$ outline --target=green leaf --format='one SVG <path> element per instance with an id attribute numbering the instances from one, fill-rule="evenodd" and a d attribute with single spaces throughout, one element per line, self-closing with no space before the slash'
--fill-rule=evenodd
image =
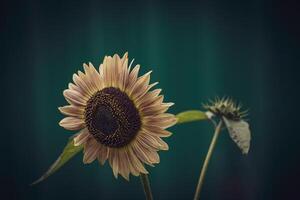
<path id="1" fill-rule="evenodd" d="M 82 150 L 83 146 L 74 146 L 74 143 L 73 138 L 75 137 L 71 137 L 68 142 L 60 156 L 58 158 L 50 167 L 38 180 L 34 181 L 31 185 L 35 185 L 35 184 L 39 183 L 47 178 L 54 173 L 70 160 L 73 157 Z"/>
<path id="2" fill-rule="evenodd" d="M 190 111 L 185 111 L 178 114 L 176 116 L 178 120 L 177 124 L 186 123 L 196 121 L 206 120 L 208 119 L 207 115 L 203 112 L 199 110 L 188 110 Z"/>

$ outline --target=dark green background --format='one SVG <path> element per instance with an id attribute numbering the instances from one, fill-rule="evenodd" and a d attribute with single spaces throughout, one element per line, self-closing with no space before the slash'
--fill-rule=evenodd
<path id="1" fill-rule="evenodd" d="M 91 61 L 97 66 L 101 63 L 104 55 L 122 54 L 128 51 L 130 59 L 135 58 L 135 63 L 141 64 L 143 73 L 153 69 L 152 81 L 159 81 L 167 100 L 177 103 L 170 111 L 176 113 L 184 110 L 201 108 L 201 103 L 216 96 L 229 95 L 242 102 L 250 111 L 249 117 L 252 133 L 251 149 L 248 156 L 243 156 L 225 132 L 220 137 L 209 168 L 202 195 L 203 199 L 297 199 L 300 174 L 299 143 L 299 65 L 299 4 L 291 1 L 183 1 L 83 1 L 30 1 L 7 1 L 1 3 L 1 150 L 1 199 L 49 199 L 144 199 L 143 192 L 138 178 L 134 177 L 128 182 L 121 178 L 115 180 L 109 166 L 99 167 L 96 162 L 85 167 L 82 162 L 82 153 L 46 181 L 34 187 L 28 187 L 30 183 L 44 172 L 60 153 L 68 137 L 74 133 L 65 130 L 58 126 L 58 122 L 63 116 L 58 112 L 57 107 L 66 104 L 62 92 L 70 81 L 73 73 L 83 68 L 81 63 Z M 161 153 L 161 163 L 154 168 L 149 168 L 154 195 L 156 199 L 192 199 L 200 169 L 212 136 L 212 125 L 204 121 L 176 126 L 170 129 L 175 133 L 167 140 L 171 150 Z"/>

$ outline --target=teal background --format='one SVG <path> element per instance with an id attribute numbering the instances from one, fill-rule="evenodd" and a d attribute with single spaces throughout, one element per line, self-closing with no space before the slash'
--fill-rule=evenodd
<path id="1" fill-rule="evenodd" d="M 134 177 L 128 182 L 121 178 L 115 180 L 109 166 L 99 167 L 97 163 L 84 166 L 82 162 L 82 154 L 78 155 L 52 177 L 38 185 L 30 188 L 29 184 L 42 174 L 58 156 L 68 138 L 73 132 L 64 130 L 57 125 L 62 116 L 56 108 L 66 104 L 62 92 L 70 81 L 73 73 L 82 69 L 82 63 L 91 61 L 96 67 L 101 63 L 104 55 L 122 54 L 128 51 L 130 59 L 135 58 L 135 63 L 142 64 L 141 73 L 153 70 L 152 82 L 159 81 L 166 100 L 177 103 L 169 112 L 176 113 L 184 110 L 201 108 L 201 103 L 216 96 L 228 95 L 242 102 L 250 111 L 249 120 L 252 132 L 251 148 L 248 156 L 243 156 L 225 131 L 221 134 L 211 161 L 202 194 L 203 199 L 297 199 L 300 174 L 299 143 L 300 138 L 298 129 L 299 107 L 299 3 L 291 1 L 159 1 L 36 1 L 1 1 L 1 34 L 1 150 L 0 191 L 1 199 L 31 199 L 35 200 L 68 199 L 144 199 L 143 192 L 138 178 Z M 149 167 L 151 183 L 155 199 L 192 199 L 202 164 L 212 136 L 212 126 L 206 121 L 175 126 L 170 129 L 175 134 L 166 140 L 169 144 L 170 150 L 166 152 L 160 152 L 161 163 L 154 168 Z"/>

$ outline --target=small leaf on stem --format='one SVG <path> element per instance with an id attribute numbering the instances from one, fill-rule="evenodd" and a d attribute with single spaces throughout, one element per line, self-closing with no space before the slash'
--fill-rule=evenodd
<path id="1" fill-rule="evenodd" d="M 178 114 L 176 116 L 178 120 L 177 124 L 186 123 L 196 121 L 207 120 L 208 118 L 208 117 L 205 112 L 203 112 L 199 110 L 188 110 L 190 111 L 185 111 Z"/>

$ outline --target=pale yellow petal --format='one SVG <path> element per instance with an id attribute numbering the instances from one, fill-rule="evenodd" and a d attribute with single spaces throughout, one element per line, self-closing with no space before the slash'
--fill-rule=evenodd
<path id="1" fill-rule="evenodd" d="M 104 60 L 103 65 L 101 69 L 103 70 L 103 76 L 105 84 L 105 87 L 111 87 L 112 85 L 111 71 L 110 70 L 112 61 L 112 57 L 108 56 L 106 56 Z"/>
<path id="2" fill-rule="evenodd" d="M 82 95 L 78 92 L 74 90 L 68 89 L 66 90 L 64 90 L 63 94 L 66 99 L 69 103 L 74 105 L 85 106 L 87 101 L 87 99 Z"/>
<path id="3" fill-rule="evenodd" d="M 92 73 L 90 67 L 90 66 L 85 63 L 83 63 L 84 72 L 86 73 L 79 73 L 80 77 L 84 80 L 90 91 L 91 91 L 95 92 L 97 89 L 97 85 L 96 87 L 95 81 L 93 81 L 92 77 Z"/>
<path id="4" fill-rule="evenodd" d="M 154 90 L 149 92 L 144 95 L 143 97 L 136 100 L 136 104 L 138 108 L 146 107 L 147 106 L 151 104 L 156 101 L 158 101 L 156 100 L 162 97 L 157 96 L 160 94 L 161 90 L 162 89 L 156 89 Z"/>
<path id="5" fill-rule="evenodd" d="M 146 146 L 146 144 L 150 146 L 155 149 L 160 150 L 167 150 L 169 149 L 168 144 L 163 141 L 160 137 L 155 136 L 151 134 L 147 134 L 146 132 L 142 132 L 138 134 L 136 138 L 138 140 L 141 142 Z"/>
<path id="6" fill-rule="evenodd" d="M 89 88 L 93 91 L 93 93 L 101 89 L 102 89 L 101 84 L 102 80 L 101 82 L 100 76 L 96 69 L 94 67 L 92 63 L 90 61 L 88 65 L 84 63 L 83 66 L 85 71 L 86 77 L 89 80 L 87 81 L 90 86 Z"/>
<path id="7" fill-rule="evenodd" d="M 126 86 L 126 85 L 129 75 L 128 60 L 127 55 L 124 55 L 122 59 L 124 59 L 124 61 L 122 63 L 120 72 L 120 76 L 119 87 L 121 90 L 122 91 L 124 91 Z"/>
<path id="8" fill-rule="evenodd" d="M 114 148 L 110 148 L 109 155 L 109 162 L 113 171 L 113 173 L 116 179 L 118 177 L 119 169 L 119 159 L 118 150 Z"/>
<path id="9" fill-rule="evenodd" d="M 128 92 L 129 96 L 133 99 L 136 99 L 142 95 L 144 95 L 146 92 L 149 85 L 150 79 L 150 75 L 152 71 L 150 71 L 144 75 L 138 78 L 138 79 L 131 88 L 128 88 Z"/>
<path id="10" fill-rule="evenodd" d="M 89 138 L 91 136 L 87 128 L 83 128 L 85 129 L 82 129 L 76 137 L 74 137 L 74 146 L 80 146 L 80 145 L 85 143 Z"/>
<path id="11" fill-rule="evenodd" d="M 84 128 L 85 126 L 84 120 L 78 118 L 72 117 L 67 117 L 63 119 L 59 122 L 59 125 L 68 130 L 78 130 Z"/>
<path id="12" fill-rule="evenodd" d="M 144 116 L 155 115 L 156 115 L 166 112 L 169 108 L 170 107 L 175 104 L 173 103 L 156 103 L 158 104 L 153 104 L 143 108 L 141 108 L 141 111 Z"/>
<path id="13" fill-rule="evenodd" d="M 65 115 L 74 116 L 74 117 L 83 118 L 84 114 L 84 107 L 80 106 L 71 105 L 67 105 L 67 106 L 60 107 L 58 108 L 61 113 Z"/>
<path id="14" fill-rule="evenodd" d="M 118 151 L 119 155 L 119 173 L 127 180 L 129 180 L 129 176 L 130 170 L 129 163 L 127 158 L 127 154 L 124 148 L 123 148 Z"/>
<path id="15" fill-rule="evenodd" d="M 153 159 L 152 153 L 149 152 L 152 151 L 148 149 L 150 148 L 145 148 L 141 145 L 140 144 L 140 143 L 136 141 L 132 143 L 132 148 L 134 152 L 137 156 L 142 162 L 147 164 L 151 166 L 155 166 L 152 164 L 157 163 L 158 163 L 156 159 L 154 157 Z"/>
<path id="16" fill-rule="evenodd" d="M 136 156 L 132 149 L 130 148 L 132 147 L 128 147 L 128 156 L 131 162 L 130 162 L 132 166 L 132 171 L 131 171 L 133 175 L 137 176 L 141 173 L 148 174 L 148 172 L 140 161 Z"/>
<path id="17" fill-rule="evenodd" d="M 85 144 L 84 147 L 84 155 L 83 160 L 84 164 L 88 164 L 94 161 L 97 157 L 99 149 L 99 145 L 96 140 L 92 137 L 91 136 Z"/>
<path id="18" fill-rule="evenodd" d="M 120 78 L 121 74 L 121 67 L 122 65 L 121 60 L 119 56 L 120 55 L 115 54 L 113 57 L 112 68 L 111 67 L 112 81 L 112 86 L 115 87 L 119 88 L 119 86 L 121 82 Z"/>
<path id="19" fill-rule="evenodd" d="M 176 124 L 177 120 L 175 116 L 172 114 L 166 113 L 162 113 L 162 114 L 147 116 L 143 118 L 143 122 L 146 124 L 153 125 L 151 126 L 156 126 L 166 129 L 164 128 L 168 128 Z"/>
<path id="20" fill-rule="evenodd" d="M 99 163 L 102 165 L 104 165 L 105 162 L 108 158 L 109 148 L 103 145 L 100 145 L 100 147 L 97 158 L 98 158 Z"/>
<path id="21" fill-rule="evenodd" d="M 89 88 L 87 81 L 86 83 L 86 78 L 83 77 L 85 76 L 82 72 L 78 71 L 78 76 L 75 72 L 73 75 L 73 81 L 80 89 L 84 91 L 90 96 L 94 95 L 93 94 L 93 90 Z"/>
<path id="22" fill-rule="evenodd" d="M 77 92 L 86 97 L 89 96 L 87 92 L 86 92 L 76 85 L 72 83 L 69 83 L 68 86 L 69 89 L 77 91 Z"/>
<path id="23" fill-rule="evenodd" d="M 160 160 L 159 156 L 157 152 L 158 150 L 152 148 L 146 147 L 149 145 L 146 145 L 142 142 L 144 141 L 136 140 L 136 144 L 140 147 L 140 150 L 144 152 L 144 153 L 147 157 L 151 163 L 156 164 L 160 162 Z"/>
<path id="24" fill-rule="evenodd" d="M 103 80 L 101 80 L 101 76 L 100 75 L 91 62 L 89 64 L 91 76 L 92 81 L 94 82 L 95 86 L 97 89 L 98 90 L 104 89 L 103 88 Z"/>
<path id="25" fill-rule="evenodd" d="M 128 77 L 125 89 L 127 92 L 131 89 L 136 82 L 138 76 L 139 68 L 140 70 L 140 65 L 136 65 L 130 73 Z"/>
<path id="26" fill-rule="evenodd" d="M 136 97 L 135 98 L 135 102 L 141 101 L 139 100 L 143 98 L 144 98 L 146 94 L 148 94 L 150 89 L 156 85 L 158 84 L 158 82 L 154 82 L 156 83 L 153 83 L 147 86 L 147 87 L 141 94 Z"/>
<path id="27" fill-rule="evenodd" d="M 148 132 L 146 133 L 151 134 L 155 136 L 164 137 L 168 137 L 172 135 L 172 133 L 171 132 L 156 126 L 153 126 L 149 125 L 147 126 L 143 126 L 142 130 L 145 132 Z"/>

